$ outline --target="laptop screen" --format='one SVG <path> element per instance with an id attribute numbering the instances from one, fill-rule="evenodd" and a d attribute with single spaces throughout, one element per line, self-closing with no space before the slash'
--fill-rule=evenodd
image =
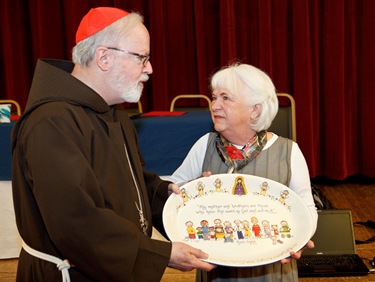
<path id="1" fill-rule="evenodd" d="M 312 239 L 315 244 L 315 249 L 308 249 L 304 250 L 303 255 L 342 254 L 355 254 L 355 242 L 351 214 L 350 210 L 322 210 L 318 212 L 318 220 L 317 229 Z"/>

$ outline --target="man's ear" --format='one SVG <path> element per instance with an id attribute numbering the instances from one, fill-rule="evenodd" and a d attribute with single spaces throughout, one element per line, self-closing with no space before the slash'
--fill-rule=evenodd
<path id="1" fill-rule="evenodd" d="M 109 68 L 109 62 L 108 53 L 108 49 L 104 47 L 99 47 L 96 49 L 95 56 L 95 61 L 98 67 L 103 71 L 107 71 Z"/>

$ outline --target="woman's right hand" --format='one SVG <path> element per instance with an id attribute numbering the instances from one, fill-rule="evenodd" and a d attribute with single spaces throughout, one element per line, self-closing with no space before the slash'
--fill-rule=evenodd
<path id="1" fill-rule="evenodd" d="M 197 179 L 201 178 L 202 177 L 207 177 L 212 175 L 213 174 L 209 171 L 205 172 L 203 172 L 201 176 L 196 178 Z M 192 180 L 187 181 L 190 182 L 196 179 L 192 179 Z"/>

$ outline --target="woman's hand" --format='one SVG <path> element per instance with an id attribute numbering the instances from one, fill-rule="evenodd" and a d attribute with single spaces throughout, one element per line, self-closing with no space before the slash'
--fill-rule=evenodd
<path id="1" fill-rule="evenodd" d="M 202 172 L 202 175 L 201 176 L 196 178 L 197 179 L 201 178 L 202 177 L 207 177 L 212 175 L 213 174 L 209 171 L 205 172 Z M 189 180 L 188 182 L 195 180 L 196 179 L 191 179 L 193 180 Z"/>
<path id="2" fill-rule="evenodd" d="M 206 171 L 208 172 L 203 172 L 202 175 L 202 177 L 207 177 L 212 175 L 211 171 Z"/>
<path id="3" fill-rule="evenodd" d="M 174 183 L 170 183 L 168 186 L 168 195 L 171 195 L 173 193 L 178 194 L 180 193 L 180 189 L 178 185 Z M 212 173 L 209 171 L 205 172 L 203 172 L 201 177 L 206 177 L 211 176 Z"/>
<path id="4" fill-rule="evenodd" d="M 296 259 L 296 260 L 300 259 L 301 256 L 304 249 L 309 248 L 309 249 L 314 248 L 314 242 L 311 240 L 309 240 L 305 246 L 300 250 L 296 252 L 292 252 L 290 253 L 290 257 L 286 258 L 281 260 L 281 263 L 284 264 L 290 263 L 292 259 Z"/>

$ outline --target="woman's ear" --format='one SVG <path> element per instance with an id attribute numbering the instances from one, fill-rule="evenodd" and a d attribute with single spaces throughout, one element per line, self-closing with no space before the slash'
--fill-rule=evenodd
<path id="1" fill-rule="evenodd" d="M 251 118 L 254 120 L 258 118 L 261 113 L 262 109 L 262 105 L 260 104 L 255 104 L 257 105 L 253 105 L 251 111 Z"/>

